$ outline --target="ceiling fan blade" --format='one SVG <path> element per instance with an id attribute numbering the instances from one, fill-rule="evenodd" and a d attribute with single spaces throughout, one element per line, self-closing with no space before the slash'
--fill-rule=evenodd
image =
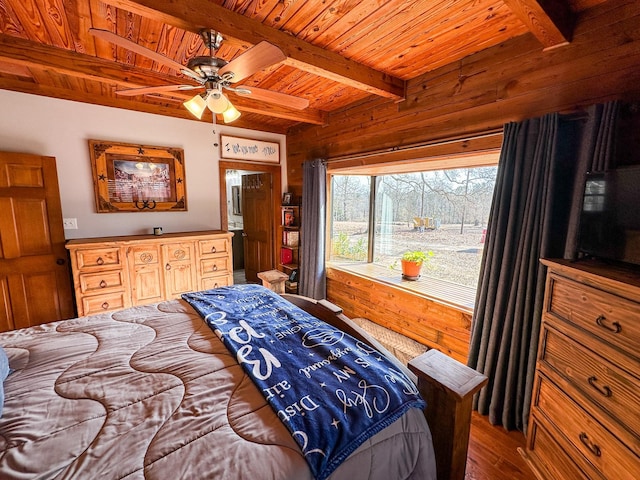
<path id="1" fill-rule="evenodd" d="M 235 93 L 242 96 L 249 96 L 254 99 L 284 106 L 292 109 L 303 110 L 309 106 L 309 100 L 304 98 L 269 90 L 253 87 L 241 86 Z"/>
<path id="2" fill-rule="evenodd" d="M 114 92 L 118 95 L 127 96 L 144 95 L 142 94 L 153 93 L 165 92 L 178 91 L 184 91 L 198 89 L 203 87 L 199 85 L 198 86 L 190 85 L 166 85 L 164 86 L 144 87 L 121 90 Z"/>
<path id="3" fill-rule="evenodd" d="M 256 72 L 261 70 L 267 67 L 286 60 L 286 55 L 276 46 L 266 41 L 262 41 L 231 61 L 218 71 L 221 76 L 229 72 L 233 72 L 234 76 L 230 81 L 233 83 L 240 81 Z"/>
<path id="4" fill-rule="evenodd" d="M 96 37 L 127 49 L 138 54 L 142 55 L 188 76 L 201 83 L 204 83 L 201 77 L 195 72 L 183 65 L 169 58 L 143 46 L 137 44 L 108 30 L 92 28 L 88 32 Z"/>

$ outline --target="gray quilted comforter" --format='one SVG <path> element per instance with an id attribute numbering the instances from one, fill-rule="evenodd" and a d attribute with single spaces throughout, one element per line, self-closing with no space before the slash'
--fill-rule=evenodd
<path id="1" fill-rule="evenodd" d="M 0 344 L 7 352 L 12 372 L 4 382 L 5 402 L 0 425 L 0 478 L 5 479 L 278 479 L 312 479 L 311 473 L 297 445 L 263 397 L 232 356 L 195 311 L 184 301 L 176 300 L 106 314 L 69 320 L 0 334 Z M 422 413 L 411 408 L 404 416 L 361 446 L 332 474 L 331 479 L 435 479 L 435 464 L 430 434 Z"/>

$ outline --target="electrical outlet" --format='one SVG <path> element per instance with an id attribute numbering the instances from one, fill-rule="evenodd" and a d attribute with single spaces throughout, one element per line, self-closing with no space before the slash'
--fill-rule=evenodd
<path id="1" fill-rule="evenodd" d="M 63 228 L 66 229 L 78 229 L 77 220 L 77 218 L 64 218 L 63 221 Z"/>

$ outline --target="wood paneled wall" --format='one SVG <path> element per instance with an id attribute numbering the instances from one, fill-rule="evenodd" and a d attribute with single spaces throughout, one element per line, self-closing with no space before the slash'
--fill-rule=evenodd
<path id="1" fill-rule="evenodd" d="M 295 127 L 287 134 L 287 145 L 289 186 L 297 191 L 302 185 L 302 162 L 311 158 L 327 158 L 475 134 L 502 127 L 505 123 L 538 116 L 555 111 L 572 111 L 588 105 L 613 99 L 640 100 L 640 3 L 636 0 L 611 0 L 585 12 L 578 18 L 572 43 L 546 52 L 532 35 L 522 36 L 433 71 L 409 82 L 407 88 L 407 100 L 399 104 L 381 99 L 364 100 L 330 116 L 328 126 Z"/>
<path id="2" fill-rule="evenodd" d="M 611 0 L 583 13 L 578 19 L 571 45 L 545 51 L 533 36 L 526 35 L 468 57 L 461 61 L 435 70 L 407 83 L 407 100 L 398 104 L 380 99 L 364 100 L 330 116 L 328 126 L 297 127 L 287 135 L 287 165 L 289 189 L 300 195 L 302 183 L 302 161 L 313 158 L 328 158 L 432 142 L 445 139 L 467 137 L 501 128 L 505 123 L 543 115 L 549 112 L 572 112 L 592 104 L 615 99 L 634 101 L 640 100 L 640 0 Z M 366 279 L 335 270 L 329 270 L 328 298 L 342 307 L 348 315 L 366 317 L 464 361 L 467 355 L 471 320 L 470 316 Z M 375 162 L 375 157 L 362 162 Z"/>
<path id="3" fill-rule="evenodd" d="M 327 278 L 328 300 L 343 308 L 345 314 L 351 318 L 363 317 L 415 340 L 431 348 L 435 348 L 464 363 L 467 359 L 472 315 L 416 295 L 396 287 L 385 285 L 368 278 L 328 267 Z"/>

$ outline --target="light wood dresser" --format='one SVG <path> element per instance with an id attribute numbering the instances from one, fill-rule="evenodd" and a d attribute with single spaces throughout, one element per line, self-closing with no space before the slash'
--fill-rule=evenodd
<path id="1" fill-rule="evenodd" d="M 636 480 L 640 478 L 640 274 L 629 269 L 608 266 L 594 262 L 542 261 L 548 268 L 542 324 L 528 430 L 526 450 L 523 454 L 539 479 L 589 479 Z"/>
<path id="2" fill-rule="evenodd" d="M 233 284 L 231 233 L 219 231 L 203 231 L 201 232 L 171 233 L 156 236 L 145 235 L 80 239 L 68 240 L 66 247 L 70 253 L 78 316 L 88 315 L 175 298 L 186 292 L 214 288 Z"/>

